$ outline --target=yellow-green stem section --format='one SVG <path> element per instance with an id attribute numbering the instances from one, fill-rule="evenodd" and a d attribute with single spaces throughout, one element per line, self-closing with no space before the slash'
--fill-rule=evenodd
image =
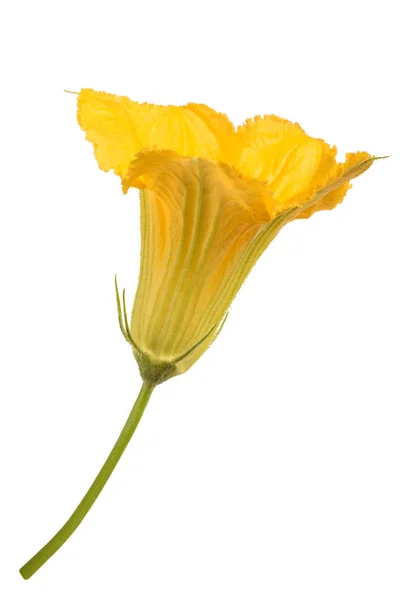
<path id="1" fill-rule="evenodd" d="M 151 384 L 144 382 L 136 401 L 128 418 L 115 444 L 103 466 L 88 491 L 71 516 L 64 525 L 46 545 L 36 554 L 20 569 L 20 573 L 24 579 L 28 579 L 49 560 L 68 539 L 77 528 L 91 508 L 108 480 L 127 446 L 141 418 L 150 398 L 155 386 Z"/>

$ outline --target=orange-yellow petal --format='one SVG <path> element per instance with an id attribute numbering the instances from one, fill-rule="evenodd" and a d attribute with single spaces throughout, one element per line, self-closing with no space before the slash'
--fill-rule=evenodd
<path id="1" fill-rule="evenodd" d="M 199 156 L 213 160 L 226 160 L 234 145 L 233 126 L 225 115 L 219 113 L 204 105 L 189 104 L 185 106 L 162 106 L 135 102 L 126 97 L 96 91 L 89 89 L 83 89 L 78 96 L 78 123 L 86 133 L 86 137 L 94 146 L 94 151 L 100 168 L 106 171 L 113 170 L 122 177 L 126 174 L 130 164 L 138 152 L 144 149 L 154 150 L 166 149 L 175 151 L 186 156 Z"/>
<path id="2" fill-rule="evenodd" d="M 217 112 L 206 105 L 202 104 L 189 103 L 185 107 L 203 121 L 207 128 L 215 137 L 219 141 L 221 152 L 218 159 L 229 164 L 234 163 L 238 156 L 240 148 L 233 124 L 225 114 Z"/>
<path id="3" fill-rule="evenodd" d="M 364 173 L 372 164 L 376 158 L 365 152 L 358 152 L 356 153 L 347 153 L 345 162 L 336 164 L 329 170 L 325 171 L 325 178 L 321 174 L 321 179 L 317 183 L 314 190 L 309 194 L 309 198 L 298 198 L 297 200 L 300 206 L 306 206 L 295 218 L 308 218 L 317 211 L 322 210 L 330 210 L 342 202 L 347 192 L 351 187 L 350 180 Z"/>
<path id="4" fill-rule="evenodd" d="M 310 137 L 298 125 L 274 116 L 266 116 L 249 120 L 238 130 L 243 144 L 239 166 L 240 170 L 248 175 L 266 183 L 272 193 L 272 200 L 268 207 L 270 213 L 273 218 L 287 210 L 296 207 L 304 207 L 301 212 L 296 213 L 298 218 L 306 218 L 318 210 L 331 209 L 343 200 L 347 190 L 351 187 L 349 181 L 372 165 L 372 157 L 364 152 L 348 154 L 346 162 L 342 164 L 336 163 L 336 147 L 331 147 L 322 140 Z"/>
<path id="5" fill-rule="evenodd" d="M 257 116 L 251 119 L 247 119 L 244 124 L 238 127 L 237 132 L 241 139 L 243 146 L 250 146 L 261 147 L 278 142 L 287 137 L 300 132 L 305 133 L 299 124 L 286 120 L 274 115 L 266 115 L 262 117 Z"/>
<path id="6" fill-rule="evenodd" d="M 248 121 L 237 131 L 242 138 L 243 147 L 238 167 L 246 175 L 265 182 L 272 191 L 276 203 L 275 212 L 277 214 L 293 206 L 292 199 L 302 193 L 311 188 L 316 177 L 321 168 L 325 168 L 328 157 L 334 156 L 334 150 L 321 140 L 313 138 L 304 133 L 298 124 L 283 120 L 273 116 L 267 116 Z"/>
<path id="7" fill-rule="evenodd" d="M 266 208 L 269 192 L 262 183 L 244 178 L 226 165 L 201 159 L 182 157 L 170 151 L 155 151 L 141 153 L 131 165 L 128 176 L 124 181 L 125 190 L 132 185 L 143 187 L 141 201 L 142 258 L 139 284 L 132 316 L 132 336 L 139 348 L 152 359 L 173 362 L 197 343 L 220 323 L 247 273 L 238 271 L 238 265 L 254 240 L 270 218 Z M 230 286 L 235 273 L 236 280 Z"/>

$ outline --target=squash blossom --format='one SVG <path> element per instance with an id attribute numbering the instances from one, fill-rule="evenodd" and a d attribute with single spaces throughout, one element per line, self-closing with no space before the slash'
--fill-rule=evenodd
<path id="1" fill-rule="evenodd" d="M 274 116 L 254 117 L 236 129 L 226 116 L 204 105 L 191 103 L 184 106 L 160 106 L 132 101 L 126 97 L 84 89 L 78 95 L 78 122 L 92 144 L 99 167 L 105 171 L 113 170 L 121 179 L 124 194 L 132 187 L 140 189 L 141 233 L 141 257 L 139 281 L 130 321 L 128 320 L 124 290 L 121 297 L 115 281 L 119 323 L 123 334 L 137 361 L 143 381 L 142 389 L 117 442 L 88 492 L 65 525 L 21 570 L 22 577 L 28 578 L 50 558 L 73 532 L 85 516 L 104 486 L 133 434 L 154 388 L 168 378 L 186 372 L 209 347 L 218 335 L 232 301 L 257 260 L 282 228 L 293 219 L 306 219 L 321 210 L 330 210 L 340 203 L 351 186 L 350 181 L 368 169 L 376 158 L 365 152 L 350 153 L 342 163 L 336 161 L 336 148 L 306 134 L 298 124 Z"/>

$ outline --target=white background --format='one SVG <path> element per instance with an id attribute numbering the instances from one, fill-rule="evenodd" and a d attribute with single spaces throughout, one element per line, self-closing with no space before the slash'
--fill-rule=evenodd
<path id="1" fill-rule="evenodd" d="M 398 77 L 395 3 L 391 1 L 301 2 L 114 2 L 9 2 L 1 17 L 1 253 L 1 396 L 0 597 L 5 600 L 90 600 L 94 598 L 152 600 L 399 600 L 400 524 L 399 244 Z M 115 440 L 141 384 L 138 371 L 117 324 L 113 279 L 115 271 L 132 299 L 137 279 L 139 251 L 138 201 L 135 190 L 123 198 L 117 176 L 101 173 L 75 120 L 75 97 L 62 91 L 91 87 L 157 103 L 203 102 L 228 114 L 236 124 L 255 114 L 272 113 L 300 122 L 307 132 L 338 146 L 340 153 L 361 150 L 391 158 L 379 162 L 355 182 L 342 207 L 287 226 L 258 263 L 235 302 L 220 339 L 191 371 L 158 387 L 129 448 L 93 510 L 68 543 L 27 583 L 17 570 L 61 526 L 88 487 Z"/>

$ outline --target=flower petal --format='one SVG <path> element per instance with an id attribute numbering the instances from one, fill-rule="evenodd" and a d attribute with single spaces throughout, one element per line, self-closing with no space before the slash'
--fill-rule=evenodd
<path id="1" fill-rule="evenodd" d="M 240 148 L 233 124 L 225 114 L 217 112 L 213 109 L 203 104 L 188 103 L 185 107 L 203 121 L 207 128 L 215 137 L 218 141 L 222 151 L 218 159 L 229 164 L 233 164 L 238 156 Z"/>
<path id="2" fill-rule="evenodd" d="M 132 319 L 132 336 L 139 348 L 151 358 L 171 362 L 191 348 L 221 322 L 240 285 L 235 286 L 234 293 L 221 294 L 221 287 L 229 288 L 227 284 L 246 250 L 270 218 L 266 206 L 269 192 L 262 183 L 244 178 L 224 164 L 200 159 L 182 157 L 170 151 L 154 151 L 141 153 L 133 162 L 124 183 L 125 190 L 132 185 L 144 187 L 141 197 L 142 258 L 139 283 Z M 218 306 L 209 317 L 209 308 L 217 297 Z"/>
<path id="3" fill-rule="evenodd" d="M 325 178 L 321 177 L 315 190 L 311 196 L 307 201 L 303 198 L 299 205 L 304 204 L 305 208 L 299 212 L 296 218 L 308 218 L 317 211 L 322 210 L 330 210 L 342 202 L 347 192 L 351 187 L 350 180 L 364 173 L 372 164 L 377 159 L 366 152 L 358 152 L 356 153 L 347 153 L 345 163 L 335 164 L 331 170 L 325 172 Z"/>
<path id="4" fill-rule="evenodd" d="M 298 124 L 289 122 L 274 116 L 266 116 L 249 121 L 237 131 L 242 138 L 243 147 L 238 167 L 246 175 L 265 182 L 271 190 L 276 200 L 275 214 L 281 212 L 292 206 L 291 199 L 310 188 L 326 156 L 334 154 L 334 150 L 321 140 L 313 138 L 304 133 Z"/>
<path id="5" fill-rule="evenodd" d="M 343 200 L 347 190 L 351 187 L 349 180 L 365 171 L 372 164 L 373 158 L 364 151 L 346 155 L 346 162 L 342 164 L 336 163 L 336 147 L 331 147 L 322 140 L 310 137 L 298 125 L 274 116 L 266 116 L 247 121 L 238 131 L 242 137 L 243 146 L 239 167 L 241 171 L 266 183 L 272 192 L 272 203 L 267 206 L 272 218 L 294 207 L 305 207 L 296 213 L 296 218 L 307 218 L 318 210 L 331 209 Z"/>
<path id="6" fill-rule="evenodd" d="M 278 142 L 285 138 L 297 133 L 305 133 L 299 124 L 281 118 L 275 115 L 264 115 L 263 117 L 257 116 L 251 119 L 247 119 L 244 124 L 238 127 L 237 132 L 241 138 L 243 146 L 247 146 L 264 147 Z"/>
<path id="7" fill-rule="evenodd" d="M 233 135 L 234 128 L 227 117 L 204 105 L 189 104 L 185 106 L 162 106 L 135 102 L 126 97 L 96 91 L 89 89 L 83 89 L 78 96 L 78 123 L 86 133 L 86 138 L 93 143 L 95 154 L 100 168 L 106 171 L 113 170 L 120 176 L 125 175 L 131 162 L 137 153 L 144 149 L 169 149 L 187 156 L 199 156 L 210 159 L 224 160 L 234 144 Z"/>

